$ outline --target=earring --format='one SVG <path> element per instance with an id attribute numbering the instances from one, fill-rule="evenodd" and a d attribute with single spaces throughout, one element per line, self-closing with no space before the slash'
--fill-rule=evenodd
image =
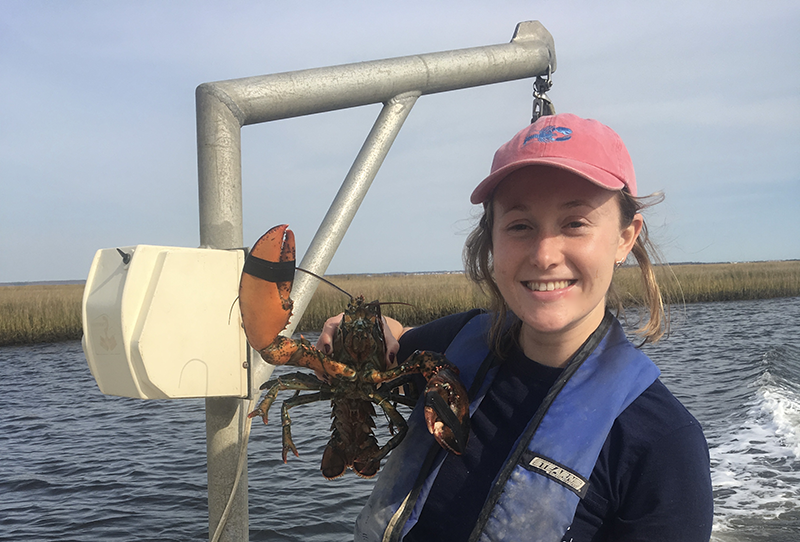
<path id="1" fill-rule="evenodd" d="M 622 259 L 622 260 L 615 262 L 615 269 L 616 269 L 620 268 L 625 261 L 625 259 Z"/>

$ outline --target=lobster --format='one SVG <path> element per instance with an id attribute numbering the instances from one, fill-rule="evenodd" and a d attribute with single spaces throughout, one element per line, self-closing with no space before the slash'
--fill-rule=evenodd
<path id="1" fill-rule="evenodd" d="M 428 429 L 443 448 L 457 454 L 463 453 L 469 432 L 469 402 L 466 390 L 457 376 L 459 370 L 438 353 L 418 351 L 394 368 L 387 367 L 385 359 L 386 347 L 379 301 L 366 302 L 363 296 L 352 297 L 334 337 L 332 354 L 328 355 L 317 349 L 305 339 L 291 339 L 278 335 L 288 324 L 293 303 L 289 296 L 295 270 L 295 249 L 293 232 L 284 224 L 271 229 L 258 240 L 247 257 L 241 278 L 239 297 L 243 326 L 248 342 L 268 364 L 310 368 L 324 377 L 324 381 L 308 373 L 290 373 L 264 383 L 260 389 L 267 390 L 264 398 L 249 417 L 259 416 L 267 423 L 269 410 L 282 390 L 294 390 L 296 394 L 283 402 L 281 408 L 282 436 L 282 457 L 285 464 L 289 451 L 300 457 L 292 438 L 289 408 L 317 401 L 330 400 L 332 405 L 331 436 L 322 456 L 321 471 L 326 479 L 339 478 L 350 468 L 359 476 L 369 478 L 377 475 L 381 460 L 403 440 L 408 428 L 405 420 L 395 407 L 397 403 L 415 406 L 411 399 L 397 391 L 418 373 L 425 378 L 425 418 Z M 392 437 L 381 447 L 373 433 L 376 403 L 388 418 Z"/>

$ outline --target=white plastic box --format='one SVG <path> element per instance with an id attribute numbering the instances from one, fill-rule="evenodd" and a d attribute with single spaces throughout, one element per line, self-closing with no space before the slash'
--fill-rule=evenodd
<path id="1" fill-rule="evenodd" d="M 233 396 L 247 398 L 249 391 L 248 346 L 242 327 L 237 299 L 239 282 L 245 256 L 243 250 L 219 250 L 140 245 L 133 247 L 101 249 L 96 253 L 86 284 L 83 300 L 83 348 L 91 371 L 103 394 L 148 399 Z"/>

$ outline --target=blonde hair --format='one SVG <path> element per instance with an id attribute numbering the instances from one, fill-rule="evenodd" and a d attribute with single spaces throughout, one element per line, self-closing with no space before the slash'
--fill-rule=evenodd
<path id="1" fill-rule="evenodd" d="M 476 226 L 467 238 L 463 253 L 466 276 L 481 287 L 490 297 L 490 310 L 495 315 L 490 333 L 490 343 L 497 354 L 502 357 L 508 346 L 504 339 L 504 330 L 510 321 L 510 336 L 517 337 L 521 323 L 510 311 L 495 281 L 492 253 L 492 230 L 494 221 L 493 195 L 483 202 L 484 210 Z M 657 250 L 649 238 L 647 227 L 643 220 L 642 229 L 631 251 L 638 264 L 643 290 L 641 304 L 650 318 L 635 332 L 643 338 L 642 344 L 655 343 L 669 331 L 669 318 L 651 259 L 657 257 Z M 622 229 L 629 226 L 636 215 L 646 208 L 656 204 L 663 200 L 663 194 L 659 193 L 644 197 L 634 197 L 626 190 L 620 190 L 618 198 L 620 209 L 620 220 Z M 623 313 L 623 301 L 616 290 L 613 279 L 606 297 L 607 307 L 613 310 L 618 317 Z"/>

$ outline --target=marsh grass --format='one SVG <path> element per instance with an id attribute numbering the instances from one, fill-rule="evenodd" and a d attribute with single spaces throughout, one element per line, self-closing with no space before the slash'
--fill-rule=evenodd
<path id="1" fill-rule="evenodd" d="M 65 340 L 79 339 L 82 335 L 81 316 L 81 301 L 84 288 L 82 284 L 68 285 L 40 285 L 6 286 L 0 287 L 0 345 L 42 342 L 53 342 Z"/>
<path id="2" fill-rule="evenodd" d="M 656 267 L 656 275 L 664 298 L 670 304 L 776 298 L 777 297 L 791 297 L 800 295 L 800 260 L 786 261 L 714 264 L 687 264 Z M 618 271 L 615 283 L 620 292 L 624 292 L 627 304 L 634 305 L 641 297 L 641 286 L 639 282 L 637 267 L 625 267 Z"/>
<path id="3" fill-rule="evenodd" d="M 338 286 L 354 296 L 363 295 L 367 301 L 378 300 L 384 303 L 381 307 L 382 314 L 393 317 L 409 326 L 420 325 L 440 317 L 477 307 L 486 306 L 487 300 L 483 293 L 461 273 L 442 273 L 440 274 L 408 275 L 401 274 L 363 275 L 341 275 L 326 277 Z M 326 319 L 344 310 L 349 300 L 346 295 L 325 284 L 320 284 L 298 327 L 298 331 L 313 331 L 320 330 Z M 403 304 L 389 304 L 396 301 Z"/>
<path id="4" fill-rule="evenodd" d="M 656 267 L 656 273 L 665 301 L 669 304 L 757 299 L 800 296 L 800 261 L 761 262 L 720 264 L 690 264 Z M 381 301 L 404 301 L 412 306 L 394 305 L 381 306 L 383 313 L 411 326 L 419 325 L 439 317 L 487 305 L 487 297 L 461 273 L 422 275 L 344 275 L 328 277 L 333 283 L 354 295 L 363 294 L 368 300 L 377 299 Z M 323 284 L 319 286 L 298 328 L 299 332 L 319 330 L 327 318 L 342 311 L 347 304 L 347 296 Z M 642 294 L 638 267 L 624 267 L 616 272 L 615 285 L 627 306 L 639 305 Z"/>
<path id="5" fill-rule="evenodd" d="M 662 266 L 657 268 L 657 275 L 667 301 L 672 304 L 800 296 L 800 260 L 726 264 L 701 264 Z M 460 273 L 417 275 L 393 274 L 369 275 L 334 275 L 327 278 L 352 295 L 363 295 L 369 300 L 407 303 L 408 305 L 382 305 L 382 313 L 396 318 L 407 325 L 419 325 L 439 317 L 477 307 L 487 306 L 487 298 Z M 55 341 L 80 338 L 82 285 L 0 286 L 0 345 Z M 298 331 L 318 331 L 327 318 L 342 311 L 349 300 L 344 294 L 322 283 L 318 288 L 299 326 Z M 638 267 L 625 267 L 617 271 L 615 281 L 617 289 L 629 305 L 635 305 L 641 294 L 638 278 Z"/>

